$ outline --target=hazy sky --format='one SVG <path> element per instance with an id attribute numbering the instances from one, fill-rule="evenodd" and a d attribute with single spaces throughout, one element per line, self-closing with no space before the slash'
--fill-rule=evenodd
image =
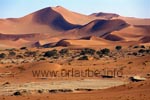
<path id="1" fill-rule="evenodd" d="M 46 7 L 55 6 L 59 5 L 71 10 L 74 11 L 85 14 L 90 14 L 96 12 L 107 12 L 116 13 L 124 16 L 128 16 L 146 18 L 150 18 L 150 0 L 0 0 L 0 18 L 17 17 L 21 17 L 35 11 Z"/>

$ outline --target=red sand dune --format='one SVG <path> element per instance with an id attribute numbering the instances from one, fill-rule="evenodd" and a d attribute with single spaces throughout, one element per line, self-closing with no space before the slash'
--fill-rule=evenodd
<path id="1" fill-rule="evenodd" d="M 10 47 L 15 47 L 19 46 L 24 45 L 25 40 L 29 41 L 27 46 L 33 47 L 32 46 L 50 45 L 64 39 L 71 40 L 84 38 L 85 37 L 96 36 L 112 41 L 135 41 L 145 43 L 149 42 L 150 24 L 150 19 L 144 19 L 125 17 L 120 16 L 116 14 L 110 13 L 96 13 L 89 15 L 85 15 L 70 11 L 62 7 L 58 6 L 50 8 L 52 7 L 45 8 L 25 16 L 20 18 L 16 18 L 0 19 L 0 34 L 0 41 L 5 43 L 0 44 L 0 47 L 9 47 L 9 45 L 4 41 L 8 40 L 12 42 Z M 23 39 L 24 42 L 20 42 L 18 43 L 13 41 L 17 40 L 18 39 Z"/>
<path id="2" fill-rule="evenodd" d="M 103 18 L 106 19 L 110 19 L 115 18 L 120 16 L 117 14 L 111 13 L 107 13 L 101 12 L 99 13 L 94 13 L 88 16 Z"/>
<path id="3" fill-rule="evenodd" d="M 62 15 L 66 21 L 70 22 L 68 23 L 77 24 L 84 25 L 92 21 L 94 20 L 92 19 L 98 19 L 92 16 L 89 16 L 74 12 L 68 10 L 60 6 L 56 6 L 58 7 L 53 7 L 52 9 Z"/>
<path id="4" fill-rule="evenodd" d="M 116 19 L 120 19 L 124 20 L 128 23 L 132 25 L 150 25 L 150 18 L 148 19 L 143 19 L 131 17 L 123 17 L 121 16 L 117 18 L 113 18 Z"/>
<path id="5" fill-rule="evenodd" d="M 70 30 L 70 29 L 78 27 L 80 25 L 75 25 L 71 24 L 64 19 L 62 15 L 52 9 L 53 8 L 48 7 L 28 15 L 21 18 L 13 19 L 5 19 L 0 21 L 0 27 L 1 33 L 10 34 L 19 34 L 36 33 L 50 33 L 52 34 L 57 33 L 63 31 Z"/>
<path id="6" fill-rule="evenodd" d="M 146 28 L 150 26 L 147 26 L 143 27 L 145 26 L 130 26 L 128 27 L 127 27 L 121 30 L 112 32 L 111 35 L 113 35 L 123 39 L 127 41 L 138 41 L 142 39 L 143 38 L 144 40 L 144 37 L 149 37 L 150 36 L 149 32 L 150 34 L 150 32 L 149 28 Z"/>

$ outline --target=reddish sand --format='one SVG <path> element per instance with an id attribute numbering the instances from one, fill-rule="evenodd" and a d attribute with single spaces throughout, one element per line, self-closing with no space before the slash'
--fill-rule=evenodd
<path id="1" fill-rule="evenodd" d="M 28 95 L 26 96 L 1 96 L 0 99 L 3 100 L 11 100 L 9 99 L 14 100 L 50 100 L 48 99 L 55 100 L 67 100 L 65 99 L 70 100 L 149 100 L 150 96 L 148 93 L 150 92 L 150 88 L 149 90 L 150 85 L 150 81 L 144 81 L 146 82 L 134 83 L 127 85 L 122 86 L 109 89 L 97 91 L 91 92 L 75 93 L 69 93 L 47 94 Z"/>
<path id="2" fill-rule="evenodd" d="M 123 77 L 116 77 L 110 80 L 118 80 L 132 83 L 128 83 L 130 84 L 110 88 L 103 90 L 85 91 L 81 91 L 70 93 L 59 93 L 53 94 L 49 93 L 40 93 L 30 94 L 18 96 L 5 96 L 1 95 L 0 100 L 61 100 L 127 100 L 149 100 L 150 98 L 149 91 L 150 93 L 150 82 L 149 78 L 150 66 L 150 56 L 148 52 L 150 45 L 150 19 L 144 19 L 124 17 L 120 16 L 116 14 L 106 13 L 95 13 L 91 15 L 85 15 L 70 11 L 62 7 L 59 6 L 55 7 L 51 7 L 45 8 L 20 18 L 16 18 L 0 19 L 0 54 L 4 52 L 7 56 L 4 58 L 0 58 L 0 87 L 3 88 L 3 85 L 6 89 L 11 84 L 23 84 L 33 82 L 50 82 L 63 80 L 62 84 L 66 81 L 71 80 L 79 81 L 85 79 L 95 79 L 99 80 L 104 77 L 94 77 L 90 78 L 80 77 L 69 77 L 61 78 L 63 77 L 52 78 L 37 78 L 33 77 L 32 70 L 52 70 L 59 71 L 64 68 L 67 70 L 73 69 L 80 70 L 84 70 L 88 68 L 92 70 L 97 69 L 101 70 L 106 69 L 119 69 L 123 71 Z M 101 55 L 88 55 L 88 60 L 80 60 L 79 58 L 82 56 L 80 51 L 84 48 L 92 48 L 96 50 L 107 48 L 111 50 L 110 54 L 103 57 L 98 57 Z M 43 56 L 46 51 L 49 51 L 55 49 L 60 50 L 67 47 L 70 53 L 65 55 L 60 55 L 60 53 L 52 58 L 45 57 Z M 146 77 L 147 81 L 134 83 L 128 80 L 130 76 L 136 76 Z M 13 50 L 16 54 L 15 56 L 9 55 L 10 51 L 10 48 L 17 48 Z M 122 46 L 122 50 L 116 50 L 114 46 L 118 46 Z M 141 49 L 148 50 L 141 53 L 137 52 Z M 22 47 L 27 47 L 27 49 L 25 50 L 16 49 Z M 142 45 L 146 47 L 133 48 L 138 45 Z M 34 56 L 34 51 L 36 53 Z"/>

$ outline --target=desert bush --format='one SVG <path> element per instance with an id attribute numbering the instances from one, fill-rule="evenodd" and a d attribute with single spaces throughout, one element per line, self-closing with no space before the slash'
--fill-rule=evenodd
<path id="1" fill-rule="evenodd" d="M 13 93 L 14 96 L 18 96 L 22 95 L 21 92 L 17 91 Z"/>
<path id="2" fill-rule="evenodd" d="M 47 60 L 44 58 L 40 58 L 40 60 Z"/>
<path id="3" fill-rule="evenodd" d="M 103 55 L 101 51 L 97 51 L 96 54 L 100 56 L 98 57 L 102 57 Z"/>
<path id="4" fill-rule="evenodd" d="M 19 49 L 24 50 L 28 49 L 26 48 L 28 47 L 22 47 Z"/>
<path id="5" fill-rule="evenodd" d="M 24 56 L 29 57 L 31 56 L 34 57 L 36 56 L 37 52 L 33 51 L 26 51 L 24 54 Z"/>
<path id="6" fill-rule="evenodd" d="M 88 60 L 88 56 L 82 56 L 77 60 Z"/>
<path id="7" fill-rule="evenodd" d="M 150 50 L 146 50 L 146 53 L 150 53 Z"/>
<path id="8" fill-rule="evenodd" d="M 141 49 L 137 52 L 142 53 L 143 53 L 147 50 Z"/>
<path id="9" fill-rule="evenodd" d="M 98 55 L 100 56 L 98 57 L 103 57 L 103 55 L 108 55 L 110 52 L 111 51 L 107 48 L 105 48 L 96 52 L 97 54 Z"/>
<path id="10" fill-rule="evenodd" d="M 135 56 L 139 55 L 135 52 L 131 53 Z"/>
<path id="11" fill-rule="evenodd" d="M 70 53 L 69 52 L 69 50 L 67 49 L 62 49 L 58 52 L 62 55 Z"/>
<path id="12" fill-rule="evenodd" d="M 49 90 L 49 93 L 57 93 L 59 91 L 55 89 L 52 90 Z"/>
<path id="13" fill-rule="evenodd" d="M 10 51 L 9 54 L 9 56 L 15 56 L 16 54 L 16 52 L 12 51 Z"/>
<path id="14" fill-rule="evenodd" d="M 41 94 L 41 93 L 45 92 L 42 90 L 38 90 L 37 92 Z"/>
<path id="15" fill-rule="evenodd" d="M 1 53 L 0 56 L 0 58 L 5 58 L 6 56 L 6 54 L 5 53 Z"/>
<path id="16" fill-rule="evenodd" d="M 102 54 L 107 55 L 110 53 L 110 50 L 107 48 L 103 49 L 101 51 Z"/>
<path id="17" fill-rule="evenodd" d="M 84 89 L 80 88 L 74 89 L 77 91 L 92 91 L 94 89 L 86 89 L 82 88 Z"/>
<path id="18" fill-rule="evenodd" d="M 135 46 L 132 48 L 139 48 L 139 46 Z"/>
<path id="19" fill-rule="evenodd" d="M 115 49 L 118 50 L 118 51 L 122 49 L 122 46 L 116 46 Z"/>
<path id="20" fill-rule="evenodd" d="M 45 52 L 44 57 L 52 57 L 57 55 L 57 50 L 51 50 L 53 51 L 49 51 Z"/>
<path id="21" fill-rule="evenodd" d="M 145 46 L 143 45 L 141 45 L 141 48 L 145 48 Z"/>
<path id="22" fill-rule="evenodd" d="M 87 54 L 92 55 L 94 55 L 96 51 L 94 49 L 86 48 L 82 50 L 80 54 L 83 55 Z"/>
<path id="23" fill-rule="evenodd" d="M 21 55 L 18 55 L 15 57 L 19 59 L 22 58 L 24 57 Z"/>

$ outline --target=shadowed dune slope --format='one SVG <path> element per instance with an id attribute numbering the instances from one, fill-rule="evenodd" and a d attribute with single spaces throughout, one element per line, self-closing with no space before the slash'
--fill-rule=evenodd
<path id="1" fill-rule="evenodd" d="M 84 15 L 79 13 L 73 12 L 60 6 L 56 6 L 58 7 L 53 7 L 52 9 L 62 15 L 66 21 L 67 20 L 69 23 L 75 24 L 84 25 L 94 20 L 94 19 L 98 19 L 98 18 L 91 16 Z"/>
<path id="2" fill-rule="evenodd" d="M 91 32 L 99 31 L 106 30 L 113 31 L 114 30 L 118 30 L 125 27 L 126 26 L 127 26 L 126 22 L 122 20 L 95 20 L 86 25 L 81 29 L 86 30 L 87 30 Z"/>
<path id="3" fill-rule="evenodd" d="M 62 40 L 57 43 L 56 46 L 97 46 L 104 45 L 108 45 L 112 43 L 112 41 L 106 40 L 102 38 L 94 36 L 90 36 L 92 37 L 85 37 L 87 38 L 72 40 L 74 39 L 70 40 L 72 39 L 68 40 Z"/>
<path id="4" fill-rule="evenodd" d="M 88 16 L 103 18 L 106 19 L 111 19 L 115 17 L 119 17 L 119 15 L 118 14 L 110 13 L 105 13 L 102 12 L 98 13 L 94 13 Z"/>
<path id="5" fill-rule="evenodd" d="M 110 13 L 96 13 L 89 15 L 85 15 L 70 11 L 62 7 L 58 6 L 56 7 L 48 7 L 32 13 L 23 17 L 19 18 L 0 19 L 0 39 L 1 43 L 0 47 L 9 47 L 9 46 L 10 45 L 5 42 L 6 41 L 12 42 L 10 47 L 16 47 L 18 46 L 25 45 L 31 47 L 41 46 L 46 45 L 52 45 L 57 44 L 58 41 L 66 45 L 66 44 L 69 45 L 71 43 L 77 45 L 78 45 L 77 41 L 82 40 L 82 38 L 94 36 L 102 38 L 106 40 L 113 41 L 118 41 L 123 42 L 132 41 L 136 42 L 147 43 L 149 42 L 150 30 L 150 20 L 148 19 L 142 19 L 127 17 L 123 17 L 116 14 Z M 67 41 L 65 40 L 72 40 L 76 42 L 73 42 Z M 14 41 L 19 40 L 19 43 L 18 43 Z M 26 41 L 27 41 L 28 44 L 26 45 Z M 88 41 L 92 41 L 94 40 L 89 40 Z M 87 40 L 83 40 L 82 42 Z"/>
<path id="6" fill-rule="evenodd" d="M 102 36 L 110 33 L 114 31 L 119 30 L 128 26 L 128 25 L 125 21 L 121 20 L 117 20 L 119 19 L 115 20 L 95 20 L 79 28 L 71 30 L 68 31 L 63 33 L 64 34 L 59 36 L 66 38 L 64 39 L 70 39 L 69 37 L 71 37 L 71 39 L 78 39 L 81 38 L 91 36 L 99 36 L 103 37 Z"/>
<path id="7" fill-rule="evenodd" d="M 17 18 L 1 19 L 0 22 L 0 32 L 6 34 L 19 34 L 36 33 L 50 33 L 52 34 L 72 29 L 81 26 L 79 25 L 75 25 L 71 24 L 64 19 L 62 15 L 52 9 L 53 8 L 48 7 L 28 15 L 21 18 Z"/>
<path id="8" fill-rule="evenodd" d="M 130 41 L 136 41 L 143 40 L 144 43 L 144 41 L 147 42 L 149 41 L 148 37 L 150 37 L 150 33 L 149 35 L 150 31 L 150 26 L 130 26 L 128 27 L 127 27 L 121 30 L 117 31 L 115 31 L 108 35 L 112 35 L 116 37 L 122 38 L 123 40 Z M 107 36 L 106 38 L 108 39 Z"/>

